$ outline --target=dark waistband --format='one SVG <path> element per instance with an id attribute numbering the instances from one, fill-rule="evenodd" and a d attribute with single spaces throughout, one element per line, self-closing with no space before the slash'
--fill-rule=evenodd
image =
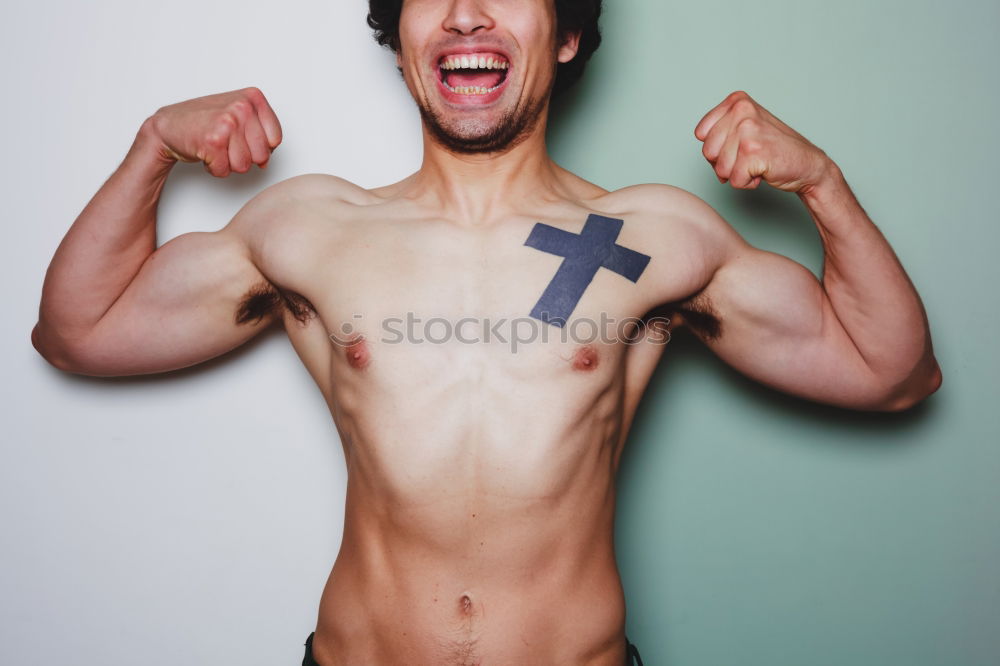
<path id="1" fill-rule="evenodd" d="M 626 635 L 626 659 L 625 666 L 643 666 L 642 659 L 636 646 L 630 642 Z M 315 631 L 311 632 L 307 638 L 305 645 L 305 654 L 303 659 L 302 666 L 319 666 L 312 654 L 312 644 Z"/>

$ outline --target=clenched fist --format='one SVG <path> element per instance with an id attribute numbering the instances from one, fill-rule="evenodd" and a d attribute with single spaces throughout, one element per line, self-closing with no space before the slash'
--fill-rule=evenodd
<path id="1" fill-rule="evenodd" d="M 149 134 L 158 145 L 158 152 L 165 161 L 203 162 L 207 171 L 217 177 L 226 177 L 232 171 L 246 173 L 253 163 L 265 168 L 272 151 L 281 143 L 281 129 L 278 119 L 260 90 L 254 87 L 200 97 L 163 107 L 156 111 L 146 122 Z"/>
<path id="2" fill-rule="evenodd" d="M 743 91 L 736 91 L 707 113 L 695 127 L 695 137 L 704 142 L 702 153 L 714 169 L 719 180 L 741 190 L 757 188 L 761 180 L 780 190 L 801 193 L 817 185 L 829 172 L 830 159 L 824 152 L 769 112 Z"/>

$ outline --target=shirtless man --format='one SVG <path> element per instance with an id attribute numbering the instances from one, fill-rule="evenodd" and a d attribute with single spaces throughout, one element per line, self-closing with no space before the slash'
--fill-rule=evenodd
<path id="1" fill-rule="evenodd" d="M 346 456 L 348 483 L 342 545 L 323 595 L 305 662 L 331 666 L 362 664 L 615 665 L 630 662 L 624 599 L 612 544 L 616 471 L 635 408 L 672 329 L 687 327 L 726 362 L 762 384 L 816 401 L 862 410 L 904 411 L 937 389 L 941 381 L 921 301 L 892 250 L 852 194 L 841 172 L 826 154 L 739 91 L 706 113 L 694 131 L 720 180 L 740 189 L 766 184 L 799 195 L 818 227 L 826 255 L 822 281 L 786 257 L 751 247 L 706 203 L 680 188 L 650 183 L 609 192 L 564 170 L 549 158 L 543 139 L 553 81 L 596 48 L 597 2 L 580 2 L 573 16 L 546 0 L 405 0 L 398 15 L 372 1 L 372 22 L 391 47 L 423 119 L 424 156 L 420 170 L 399 182 L 367 191 L 335 176 L 307 174 L 272 185 L 257 195 L 220 231 L 187 233 L 155 248 L 156 207 L 168 172 L 175 161 L 201 162 L 217 178 L 265 164 L 282 137 L 278 121 L 259 89 L 248 88 L 162 107 L 143 123 L 127 156 L 70 228 L 48 268 L 33 344 L 52 365 L 68 372 L 99 376 L 153 373 L 189 366 L 229 351 L 274 323 L 280 323 L 329 404 Z M 628 322 L 628 338 L 579 339 L 607 321 Z M 669 325 L 637 327 L 634 320 L 664 305 L 670 311 Z M 438 325 L 402 331 L 402 321 Z"/>

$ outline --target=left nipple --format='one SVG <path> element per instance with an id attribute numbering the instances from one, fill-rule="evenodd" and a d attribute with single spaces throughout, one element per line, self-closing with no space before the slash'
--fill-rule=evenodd
<path id="1" fill-rule="evenodd" d="M 585 371 L 591 371 L 597 368 L 599 361 L 599 356 L 596 349 L 591 345 L 585 345 L 577 350 L 573 358 L 572 366 L 574 370 Z"/>

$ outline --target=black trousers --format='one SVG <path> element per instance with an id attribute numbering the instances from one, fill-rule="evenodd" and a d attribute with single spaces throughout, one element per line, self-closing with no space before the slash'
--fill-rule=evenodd
<path id="1" fill-rule="evenodd" d="M 625 666 L 643 666 L 643 662 L 635 645 L 630 643 L 626 637 L 627 650 L 626 653 L 626 662 Z M 313 631 L 308 637 L 305 643 L 305 654 L 302 662 L 302 666 L 320 666 L 313 657 L 311 648 L 314 634 Z"/>

